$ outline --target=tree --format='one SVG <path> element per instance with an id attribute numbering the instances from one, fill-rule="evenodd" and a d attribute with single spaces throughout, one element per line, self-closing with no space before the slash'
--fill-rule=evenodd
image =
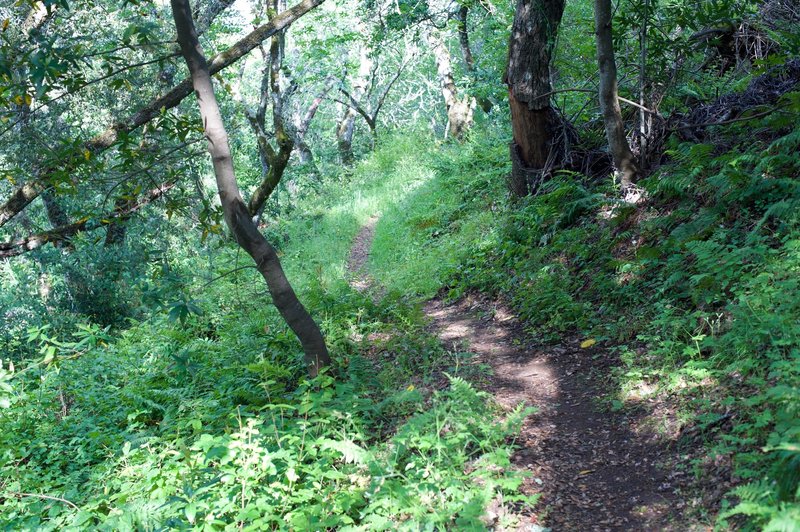
<path id="1" fill-rule="evenodd" d="M 269 50 L 263 53 L 265 66 L 261 81 L 258 105 L 245 107 L 244 113 L 256 138 L 263 179 L 251 195 L 248 206 L 252 216 L 257 219 L 261 214 L 265 204 L 280 182 L 289 163 L 293 151 L 297 151 L 302 164 L 311 164 L 313 159 L 311 149 L 305 141 L 305 137 L 318 110 L 326 95 L 333 87 L 332 78 L 326 81 L 321 91 L 317 93 L 306 109 L 295 109 L 293 117 L 290 111 L 290 101 L 299 89 L 297 82 L 287 75 L 284 66 L 286 36 L 284 30 L 271 37 Z M 285 9 L 284 1 L 272 0 L 268 7 L 268 12 L 276 13 Z M 271 108 L 272 127 L 270 131 L 267 125 L 267 108 Z M 276 146 L 271 145 L 274 137 Z"/>
<path id="2" fill-rule="evenodd" d="M 443 38 L 435 28 L 430 28 L 426 33 L 426 39 L 434 54 L 441 91 L 445 103 L 448 119 L 448 132 L 453 138 L 462 139 L 473 123 L 473 113 L 475 105 L 475 99 L 468 96 L 459 97 L 459 92 L 454 79 L 450 52 Z"/>
<path id="3" fill-rule="evenodd" d="M 338 89 L 347 100 L 336 100 L 342 104 L 351 108 L 364 119 L 368 126 L 374 143 L 377 136 L 378 115 L 382 109 L 391 90 L 413 57 L 407 55 L 402 58 L 400 63 L 392 73 L 387 73 L 388 77 L 383 87 L 378 91 L 378 71 L 381 64 L 376 60 L 369 59 L 369 79 L 362 78 L 360 70 L 357 84 L 352 92 L 343 86 Z M 352 143 L 353 125 L 347 122 L 351 118 L 348 111 L 337 128 L 337 135 L 342 161 L 352 161 Z M 361 97 L 356 96 L 360 91 Z"/>
<path id="4" fill-rule="evenodd" d="M 639 171 L 638 165 L 627 141 L 618 98 L 617 71 L 613 42 L 611 0 L 595 0 L 595 30 L 599 71 L 599 100 L 604 122 L 606 135 L 613 161 L 620 174 L 620 180 L 623 187 L 630 186 L 637 178 Z"/>
<path id="5" fill-rule="evenodd" d="M 344 113 L 336 128 L 337 145 L 341 161 L 344 165 L 349 166 L 353 164 L 354 158 L 352 145 L 356 118 L 359 113 L 349 100 L 348 102 L 341 102 L 344 106 Z M 370 56 L 370 49 L 366 43 L 359 42 L 359 66 L 358 71 L 352 82 L 352 88 L 346 95 L 350 101 L 360 102 L 366 91 L 373 69 L 373 62 Z M 363 112 L 362 116 L 366 118 L 370 114 Z"/>
<path id="6" fill-rule="evenodd" d="M 208 150 L 212 159 L 217 186 L 226 222 L 238 243 L 253 259 L 266 282 L 276 307 L 302 344 L 309 373 L 312 377 L 317 375 L 320 369 L 330 363 L 330 357 L 322 334 L 318 326 L 299 300 L 285 275 L 275 250 L 258 230 L 247 206 L 242 199 L 236 178 L 227 134 L 213 88 L 210 68 L 201 48 L 194 26 L 188 0 L 170 0 L 181 52 L 189 69 L 208 143 Z"/>
<path id="7" fill-rule="evenodd" d="M 513 195 L 520 196 L 535 193 L 541 183 L 565 156 L 566 148 L 557 145 L 562 128 L 562 119 L 551 105 L 552 88 L 550 70 L 550 65 L 559 26 L 564 10 L 564 0 L 518 0 L 510 39 L 507 71 L 504 80 L 508 87 L 513 135 L 511 148 L 512 172 L 509 184 Z"/>
<path id="8" fill-rule="evenodd" d="M 476 72 L 475 62 L 471 48 L 470 42 L 468 25 L 469 17 L 469 7 L 468 3 L 461 4 L 454 16 L 458 33 L 459 44 L 467 73 L 474 77 Z M 492 100 L 484 96 L 479 96 L 475 99 L 485 113 L 489 113 L 493 106 Z"/>

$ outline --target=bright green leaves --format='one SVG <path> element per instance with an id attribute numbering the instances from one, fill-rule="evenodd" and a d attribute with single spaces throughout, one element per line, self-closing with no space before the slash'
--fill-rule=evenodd
<path id="1" fill-rule="evenodd" d="M 184 298 L 173 302 L 169 305 L 168 316 L 169 320 L 174 322 L 179 321 L 181 325 L 185 325 L 188 318 L 192 315 L 202 315 L 203 311 L 196 300 L 192 300 Z"/>

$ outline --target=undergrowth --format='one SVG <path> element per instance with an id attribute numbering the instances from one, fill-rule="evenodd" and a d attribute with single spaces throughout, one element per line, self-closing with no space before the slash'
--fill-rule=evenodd
<path id="1" fill-rule="evenodd" d="M 580 175 L 563 173 L 550 180 L 539 195 L 511 203 L 499 201 L 508 172 L 507 140 L 502 134 L 488 135 L 439 151 L 433 163 L 437 176 L 388 212 L 378 227 L 373 266 L 387 285 L 403 290 L 411 285 L 429 296 L 444 287 L 453 299 L 471 290 L 500 295 L 513 305 L 532 335 L 544 342 L 557 342 L 565 333 L 594 338 L 621 362 L 615 371 L 619 392 L 609 400 L 614 407 L 641 406 L 641 399 L 661 394 L 676 408 L 677 426 L 661 435 L 683 449 L 699 434 L 710 452 L 694 454 L 693 468 L 700 486 L 728 487 L 724 500 L 695 499 L 695 511 L 717 517 L 718 527 L 795 531 L 800 523 L 800 367 L 800 180 L 800 130 L 789 116 L 798 109 L 796 93 L 784 97 L 791 112 L 719 129 L 725 147 L 670 141 L 668 162 L 642 183 L 648 198 L 638 205 L 623 203 L 613 183 L 593 183 Z M 428 276 L 422 285 L 413 280 Z"/>
<path id="2" fill-rule="evenodd" d="M 146 282 L 165 290 L 164 279 L 173 275 L 179 288 L 121 328 L 88 322 L 71 328 L 32 323 L 27 329 L 6 331 L 14 358 L 3 357 L 0 377 L 0 528 L 8 530 L 336 529 L 349 530 L 479 529 L 488 504 L 526 505 L 533 502 L 518 493 L 522 478 L 510 466 L 513 438 L 528 410 L 520 408 L 500 418 L 489 398 L 464 379 L 463 367 L 428 334 L 417 305 L 395 293 L 377 299 L 349 288 L 345 266 L 352 238 L 369 217 L 391 208 L 432 177 L 429 165 L 419 164 L 420 145 L 431 140 L 423 136 L 416 141 L 396 138 L 321 195 L 299 202 L 290 215 L 271 221 L 266 230 L 302 300 L 322 325 L 336 364 L 315 380 L 305 378 L 300 346 L 270 303 L 261 278 L 223 237 L 209 236 L 208 256 L 181 255 L 174 248 L 171 269 L 155 268 Z"/>

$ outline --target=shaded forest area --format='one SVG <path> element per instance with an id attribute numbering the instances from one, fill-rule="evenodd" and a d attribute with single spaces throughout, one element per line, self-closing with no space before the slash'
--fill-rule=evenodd
<path id="1" fill-rule="evenodd" d="M 301 0 L 21 0 L 0 5 L 0 524 L 4 530 L 800 530 L 800 4 L 795 0 L 514 0 Z"/>

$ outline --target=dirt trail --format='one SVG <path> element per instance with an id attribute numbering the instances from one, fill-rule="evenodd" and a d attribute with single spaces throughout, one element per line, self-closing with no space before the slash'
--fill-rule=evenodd
<path id="1" fill-rule="evenodd" d="M 524 423 L 513 460 L 515 466 L 533 473 L 524 486 L 527 493 L 542 493 L 539 503 L 520 530 L 535 529 L 528 525 L 542 525 L 557 531 L 615 531 L 688 530 L 696 527 L 670 517 L 681 513 L 674 480 L 657 467 L 660 462 L 674 463 L 673 452 L 640 427 L 644 412 L 611 412 L 600 400 L 605 396 L 610 360 L 608 353 L 595 347 L 581 349 L 579 340 L 567 340 L 558 346 L 536 347 L 524 333 L 513 315 L 502 306 L 469 296 L 456 304 L 449 305 L 435 299 L 425 304 L 425 313 L 431 320 L 433 329 L 447 349 L 474 352 L 478 363 L 488 364 L 493 370 L 486 387 L 501 405 L 510 408 L 523 401 L 539 410 Z M 375 226 L 374 218 L 355 239 L 349 264 L 356 277 L 354 283 L 367 278 L 363 272 Z"/>
<path id="2" fill-rule="evenodd" d="M 350 281 L 350 285 L 359 292 L 363 292 L 370 288 L 372 284 L 372 280 L 368 274 L 366 267 L 372 242 L 375 232 L 375 227 L 379 218 L 377 215 L 372 215 L 368 222 L 362 227 L 352 243 L 347 265 L 347 270 L 352 277 Z"/>

